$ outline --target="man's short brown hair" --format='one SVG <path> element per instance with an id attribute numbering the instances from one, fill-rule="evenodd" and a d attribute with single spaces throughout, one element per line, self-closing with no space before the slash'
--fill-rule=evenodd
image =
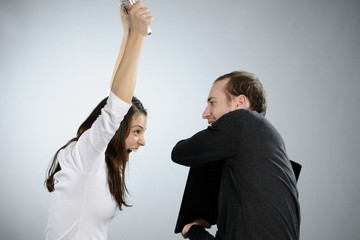
<path id="1" fill-rule="evenodd" d="M 256 111 L 264 116 L 265 116 L 266 112 L 267 104 L 265 91 L 260 81 L 254 74 L 243 71 L 235 71 L 221 76 L 214 81 L 214 83 L 221 80 L 230 79 L 226 85 L 224 90 L 229 102 L 230 102 L 233 96 L 238 96 L 242 94 L 246 96 L 249 100 L 250 104 L 250 109 Z"/>

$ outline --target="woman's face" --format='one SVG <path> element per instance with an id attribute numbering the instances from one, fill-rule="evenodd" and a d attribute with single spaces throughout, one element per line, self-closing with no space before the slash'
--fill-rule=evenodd
<path id="1" fill-rule="evenodd" d="M 129 128 L 129 134 L 126 139 L 125 142 L 125 146 L 127 150 L 127 161 L 129 158 L 129 154 L 133 151 L 137 151 L 140 146 L 144 146 L 145 142 L 144 133 L 147 127 L 147 119 L 145 115 L 141 113 L 137 113 L 132 116 L 132 117 Z"/>

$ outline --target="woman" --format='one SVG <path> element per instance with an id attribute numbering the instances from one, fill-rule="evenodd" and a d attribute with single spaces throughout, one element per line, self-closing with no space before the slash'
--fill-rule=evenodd
<path id="1" fill-rule="evenodd" d="M 146 128 L 146 112 L 140 101 L 133 96 L 135 86 L 137 69 L 143 42 L 150 24 L 153 18 L 147 8 L 143 8 L 140 1 L 133 5 L 128 14 L 121 5 L 120 14 L 124 30 L 124 35 L 118 58 L 116 62 L 111 83 L 111 90 L 108 97 L 103 99 L 79 128 L 77 136 L 57 151 L 49 168 L 46 186 L 50 192 L 54 191 L 54 197 L 49 210 L 48 224 L 45 231 L 46 239 L 107 239 L 107 228 L 110 221 L 115 215 L 117 208 L 121 210 L 123 206 L 130 206 L 125 202 L 126 189 L 124 173 L 130 152 L 145 145 L 144 132 Z"/>

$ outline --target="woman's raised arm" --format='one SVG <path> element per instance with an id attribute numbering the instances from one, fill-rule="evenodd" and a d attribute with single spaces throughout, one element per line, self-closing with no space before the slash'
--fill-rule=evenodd
<path id="1" fill-rule="evenodd" d="M 124 38 L 120 50 L 118 59 L 115 66 L 111 86 L 111 91 L 118 97 L 127 103 L 131 103 L 135 87 L 138 64 L 144 40 L 147 34 L 148 26 L 150 25 L 153 18 L 148 9 L 143 7 L 141 2 L 136 2 L 131 8 L 128 15 L 126 17 L 123 6 L 120 10 L 123 23 L 124 26 L 124 20 L 128 19 L 129 30 L 127 40 L 125 34 L 126 30 L 124 28 Z"/>
<path id="2" fill-rule="evenodd" d="M 123 27 L 123 37 L 120 48 L 119 52 L 114 68 L 111 80 L 110 88 L 111 88 L 114 78 L 116 72 L 118 68 L 124 53 L 124 52 L 127 42 L 130 30 L 129 27 L 129 22 L 127 14 L 125 7 L 121 4 L 119 5 L 120 9 L 120 16 Z"/>

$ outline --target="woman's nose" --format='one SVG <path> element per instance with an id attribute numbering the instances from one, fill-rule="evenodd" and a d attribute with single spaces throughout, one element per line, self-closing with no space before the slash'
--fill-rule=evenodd
<path id="1" fill-rule="evenodd" d="M 139 138 L 138 144 L 139 143 L 141 146 L 145 146 L 146 143 L 145 138 L 142 134 Z"/>

